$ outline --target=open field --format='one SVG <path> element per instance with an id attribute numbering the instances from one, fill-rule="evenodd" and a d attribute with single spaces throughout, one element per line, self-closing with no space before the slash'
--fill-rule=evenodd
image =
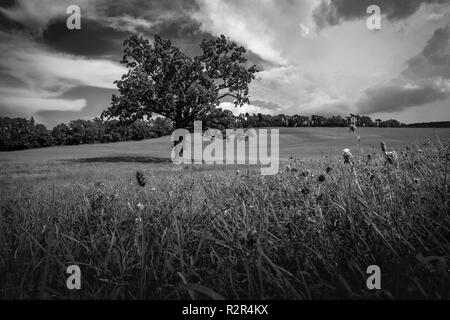
<path id="1" fill-rule="evenodd" d="M 155 158 L 161 158 L 166 159 L 170 158 L 170 136 L 161 138 L 132 142 L 122 142 L 106 144 L 95 144 L 34 149 L 10 152 L 0 152 L 0 162 L 24 162 L 28 163 L 58 160 L 92 159 L 85 161 L 94 162 L 96 157 L 98 162 L 139 162 L 150 163 Z M 280 158 L 286 160 L 292 156 L 300 158 L 320 158 L 324 156 L 340 155 L 343 148 L 359 147 L 356 142 L 355 135 L 346 128 L 305 128 L 280 128 Z M 450 128 L 433 129 L 429 128 L 358 128 L 358 133 L 361 137 L 361 147 L 378 149 L 380 141 L 384 141 L 393 148 L 410 143 L 420 143 L 437 135 L 444 140 L 450 136 Z"/>
<path id="2" fill-rule="evenodd" d="M 176 166 L 164 160 L 170 155 L 169 138 L 101 145 L 73 146 L 0 153 L 0 298 L 99 299 L 182 299 L 220 298 L 237 299 L 405 298 L 450 299 L 450 187 L 449 180 L 450 158 L 449 129 L 359 129 L 361 145 L 347 128 L 292 128 L 280 130 L 280 155 L 285 161 L 276 176 L 261 176 L 256 168 L 243 166 Z M 82 269 L 82 290 L 69 291 L 66 287 L 66 267 L 75 264 Z M 381 290 L 369 291 L 366 285 L 366 267 L 378 264 L 382 275 Z M 385 140 L 389 149 L 398 151 L 398 158 L 394 164 L 387 163 L 379 147 L 381 140 Z M 342 150 L 349 146 L 354 156 L 350 163 L 343 163 Z M 146 186 L 139 186 L 135 179 L 137 169 L 145 175 Z"/>

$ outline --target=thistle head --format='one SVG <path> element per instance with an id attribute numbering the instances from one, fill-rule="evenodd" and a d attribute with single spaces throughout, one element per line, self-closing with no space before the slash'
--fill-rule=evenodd
<path id="1" fill-rule="evenodd" d="M 139 203 L 138 202 L 137 207 L 139 210 L 144 210 L 145 206 L 143 204 Z"/>
<path id="2" fill-rule="evenodd" d="M 350 151 L 351 150 L 347 148 L 343 150 L 343 153 L 344 163 L 351 163 L 351 158 L 352 160 L 353 156 Z"/>
<path id="3" fill-rule="evenodd" d="M 136 173 L 136 179 L 138 183 L 141 187 L 144 187 L 146 184 L 146 180 L 143 173 L 141 173 L 143 172 L 138 170 Z"/>
<path id="4" fill-rule="evenodd" d="M 326 176 L 324 174 L 320 174 L 322 175 L 319 175 L 317 179 L 319 183 L 320 182 L 324 182 L 326 180 Z"/>

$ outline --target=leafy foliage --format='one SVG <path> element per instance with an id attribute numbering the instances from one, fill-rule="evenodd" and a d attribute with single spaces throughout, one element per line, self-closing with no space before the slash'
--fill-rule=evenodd
<path id="1" fill-rule="evenodd" d="M 141 120 L 130 123 L 124 123 L 117 120 L 104 121 L 98 118 L 91 120 L 76 120 L 72 121 L 68 124 L 59 124 L 49 131 L 43 124 L 35 124 L 33 119 L 28 120 L 21 118 L 0 118 L 0 151 L 9 151 L 52 146 L 57 145 L 71 145 L 115 142 L 133 140 L 139 140 L 158 137 L 168 135 L 173 131 L 173 126 L 171 120 L 160 118 L 152 119 L 148 121 Z"/>
<path id="2" fill-rule="evenodd" d="M 185 128 L 194 120 L 201 120 L 211 114 L 216 106 L 224 99 L 233 99 L 235 106 L 241 106 L 248 102 L 249 85 L 257 71 L 255 66 L 246 66 L 247 60 L 244 56 L 246 50 L 222 35 L 214 40 L 203 40 L 200 46 L 204 53 L 195 57 L 189 57 L 178 48 L 172 45 L 169 40 L 165 40 L 156 35 L 152 44 L 145 38 L 134 35 L 124 42 L 124 56 L 122 62 L 130 70 L 116 82 L 120 95 L 113 95 L 111 107 L 102 114 L 106 117 L 116 117 L 124 121 L 133 121 L 147 117 L 151 117 L 156 113 L 174 121 L 175 128 Z"/>

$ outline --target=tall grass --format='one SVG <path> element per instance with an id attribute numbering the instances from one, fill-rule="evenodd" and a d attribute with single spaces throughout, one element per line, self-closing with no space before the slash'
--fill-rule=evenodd
<path id="1" fill-rule="evenodd" d="M 104 169 L 83 174 L 83 168 L 58 167 L 60 177 L 65 174 L 70 178 L 48 179 L 29 168 L 25 172 L 3 176 L 0 205 L 0 298 L 83 299 L 200 299 L 208 298 L 249 299 L 407 298 L 450 299 L 450 218 L 449 214 L 450 190 L 448 172 L 450 165 L 450 144 L 429 141 L 425 146 L 411 146 L 399 151 L 396 165 L 389 163 L 381 151 L 372 151 L 352 157 L 351 163 L 344 163 L 344 159 L 314 161 L 290 160 L 276 176 L 260 176 L 257 169 L 210 170 L 203 167 L 177 171 L 157 171 L 143 168 L 138 172 L 129 170 L 126 176 L 118 177 L 117 171 Z M 369 291 L 366 286 L 366 267 L 374 264 L 381 267 L 382 290 Z M 82 272 L 82 290 L 66 289 L 66 267 L 75 264 L 79 265 Z"/>

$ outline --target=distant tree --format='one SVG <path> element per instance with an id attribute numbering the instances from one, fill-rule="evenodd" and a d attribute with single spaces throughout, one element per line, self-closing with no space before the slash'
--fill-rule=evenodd
<path id="1" fill-rule="evenodd" d="M 345 126 L 345 120 L 340 116 L 333 116 L 329 118 L 328 118 L 327 122 L 327 126 L 336 127 L 341 127 Z"/>
<path id="2" fill-rule="evenodd" d="M 227 129 L 231 129 L 237 127 L 237 119 L 230 110 L 224 110 L 220 108 L 216 108 L 209 113 L 203 120 L 203 130 L 212 129 L 216 129 L 220 130 L 224 132 Z"/>
<path id="3" fill-rule="evenodd" d="M 151 130 L 151 126 L 148 122 L 140 120 L 138 120 L 133 123 L 130 127 L 131 139 L 134 140 L 142 140 L 150 137 L 152 131 Z"/>
<path id="4" fill-rule="evenodd" d="M 70 144 L 88 144 L 93 143 L 97 141 L 96 139 L 98 135 L 98 127 L 95 122 L 88 120 L 84 120 L 78 119 L 80 120 L 74 120 L 69 123 L 70 133 Z"/>
<path id="5" fill-rule="evenodd" d="M 57 145 L 63 145 L 67 144 L 70 140 L 70 130 L 68 126 L 63 123 L 56 126 L 52 129 L 51 134 L 53 138 L 54 143 Z"/>
<path id="6" fill-rule="evenodd" d="M 246 66 L 247 60 L 244 56 L 246 50 L 223 36 L 208 41 L 203 40 L 200 46 L 203 53 L 195 57 L 189 57 L 178 48 L 172 45 L 170 41 L 155 35 L 153 44 L 142 37 L 132 36 L 125 41 L 124 56 L 122 62 L 129 70 L 121 79 L 115 82 L 119 91 L 119 95 L 112 95 L 112 105 L 101 116 L 110 118 L 116 117 L 123 121 L 133 121 L 159 114 L 173 121 L 175 128 L 186 128 L 194 119 L 203 120 L 224 99 L 233 99 L 235 106 L 241 106 L 248 102 L 249 85 L 257 71 L 255 66 Z"/>
<path id="7" fill-rule="evenodd" d="M 325 126 L 327 122 L 327 120 L 324 116 L 316 115 L 312 115 L 311 118 L 311 122 L 312 126 Z"/>
<path id="8" fill-rule="evenodd" d="M 48 130 L 45 125 L 41 124 L 37 124 L 34 128 L 33 133 L 33 142 L 32 147 L 35 148 L 44 147 L 48 147 L 52 145 L 53 141 L 51 131 Z"/>
<path id="9" fill-rule="evenodd" d="M 169 119 L 162 117 L 158 117 L 156 118 L 151 120 L 151 124 L 152 132 L 154 132 L 158 137 L 170 135 L 174 128 L 174 122 Z"/>
<path id="10" fill-rule="evenodd" d="M 370 117 L 366 116 L 361 116 L 359 120 L 359 126 L 366 127 L 370 127 L 374 126 L 374 123 Z"/>
<path id="11" fill-rule="evenodd" d="M 382 122 L 381 126 L 384 127 L 400 127 L 400 125 L 401 125 L 399 121 L 392 119 Z"/>

